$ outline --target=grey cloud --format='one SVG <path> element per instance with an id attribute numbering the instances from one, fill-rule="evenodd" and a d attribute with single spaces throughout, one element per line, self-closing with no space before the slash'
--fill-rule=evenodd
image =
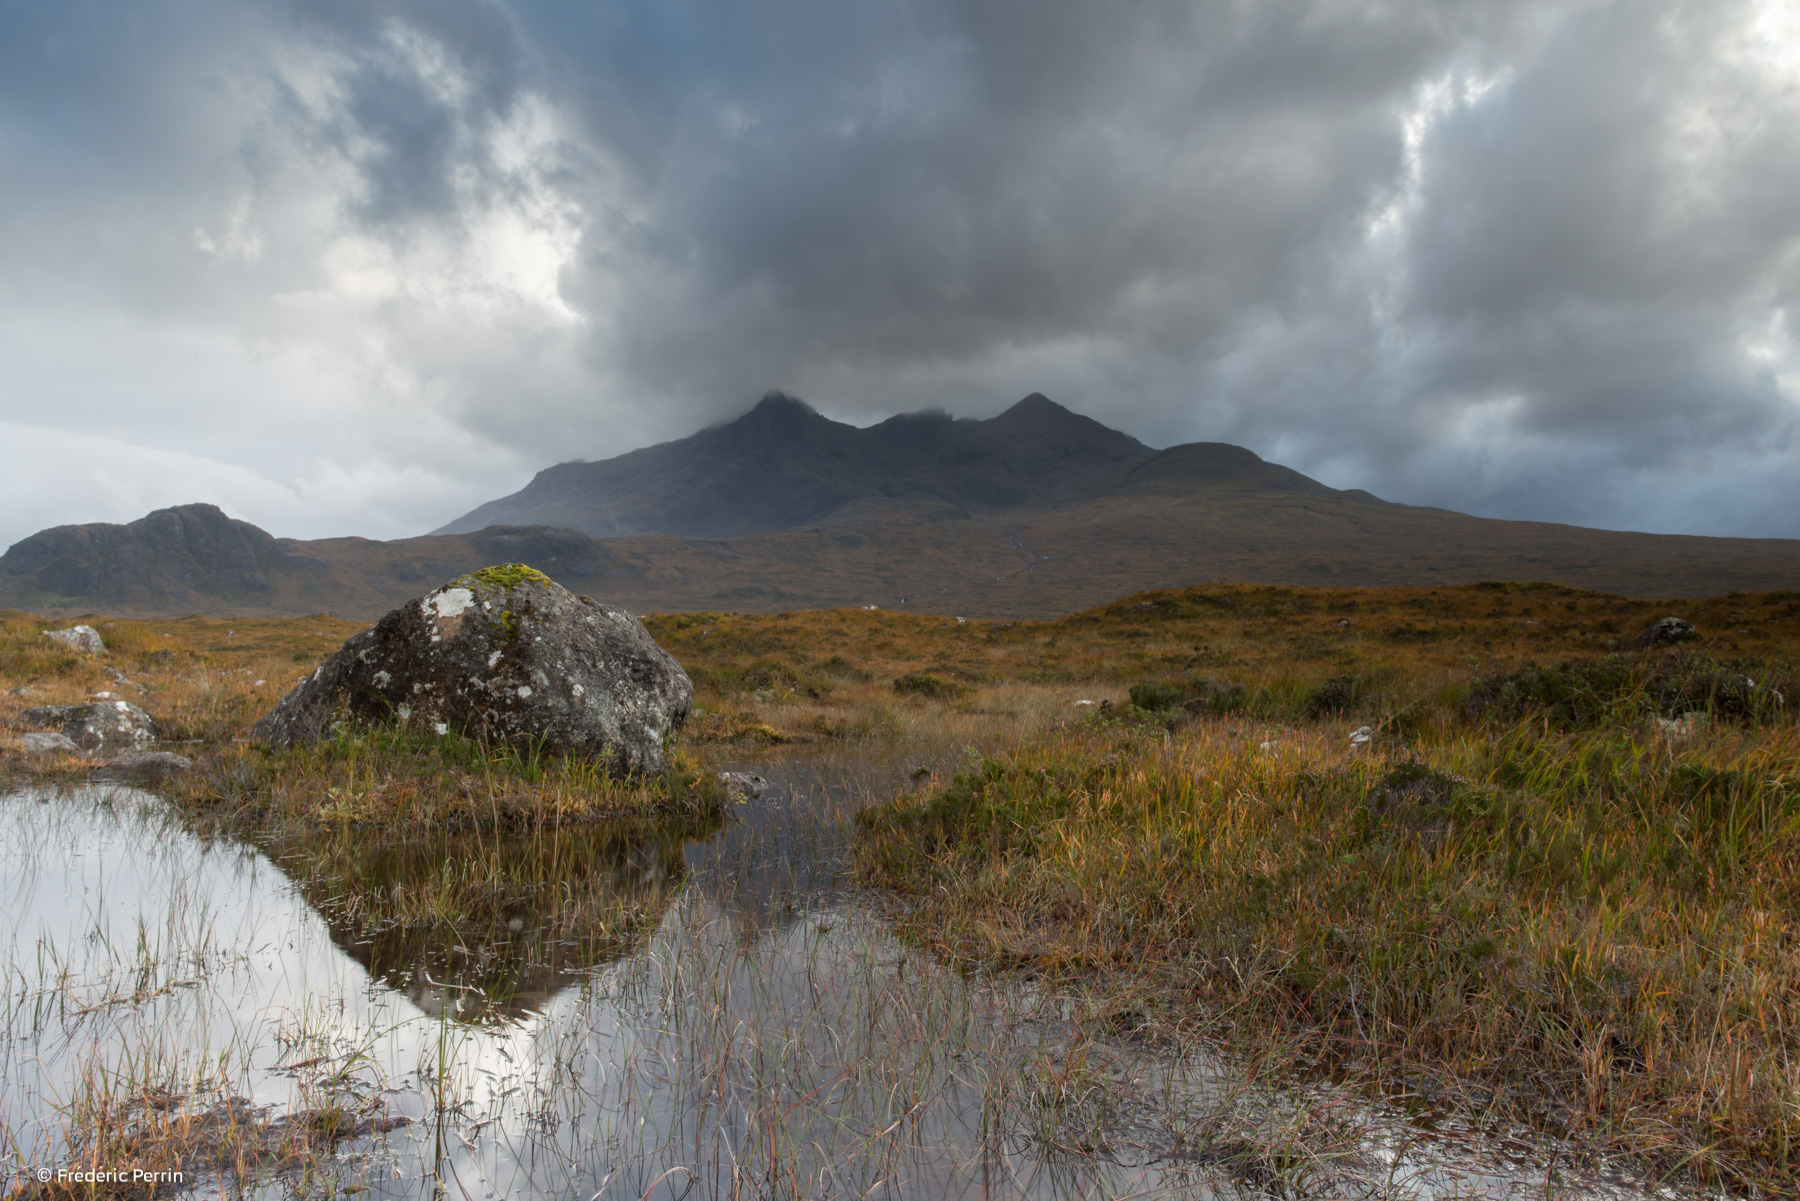
<path id="1" fill-rule="evenodd" d="M 302 499 L 349 479 L 342 514 L 380 510 L 384 535 L 429 526 L 553 460 L 615 453 L 729 416 L 774 387 L 857 421 L 928 405 L 982 414 L 1038 389 L 1154 443 L 1225 437 L 1347 487 L 1500 515 L 1706 532 L 1798 534 L 1800 195 L 1800 28 L 1759 35 L 1780 5 L 1497 1 L 1428 6 L 1308 0 L 1087 3 L 1074 0 L 641 1 L 585 6 L 523 0 L 303 0 L 254 6 L 171 0 L 155 7 L 15 5 L 0 17 L 0 303 L 14 313 L 66 312 L 32 370 L 0 371 L 1 420 L 75 386 L 73 361 L 110 349 L 149 376 L 147 416 L 98 383 L 82 384 L 130 441 L 194 429 L 204 451 Z M 219 380 L 130 348 L 171 325 L 230 350 Z M 231 407 L 226 380 L 258 380 L 271 389 Z"/>

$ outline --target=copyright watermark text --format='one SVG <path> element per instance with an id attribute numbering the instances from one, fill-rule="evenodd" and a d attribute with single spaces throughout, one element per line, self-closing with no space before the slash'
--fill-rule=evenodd
<path id="1" fill-rule="evenodd" d="M 185 1173 L 180 1170 L 118 1169 L 82 1169 L 38 1167 L 26 1174 L 41 1184 L 53 1183 L 74 1185 L 125 1184 L 185 1184 Z"/>

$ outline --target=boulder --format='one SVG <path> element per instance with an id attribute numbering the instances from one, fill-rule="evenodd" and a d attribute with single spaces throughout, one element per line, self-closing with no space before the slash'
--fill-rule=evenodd
<path id="1" fill-rule="evenodd" d="M 755 773 L 726 771 L 718 773 L 718 778 L 729 795 L 742 799 L 758 799 L 768 791 L 769 785 L 767 779 Z"/>
<path id="2" fill-rule="evenodd" d="M 71 754 L 78 754 L 80 750 L 77 744 L 65 734 L 54 732 L 38 732 L 21 735 L 19 745 L 29 755 L 46 755 L 62 753 Z"/>
<path id="3" fill-rule="evenodd" d="M 661 771 L 664 739 L 685 723 L 694 691 L 684 671 L 632 614 L 585 596 L 577 597 L 532 568 L 509 563 L 463 576 L 387 614 L 374 627 L 356 635 L 285 697 L 253 728 L 254 737 L 273 746 L 289 746 L 318 739 L 342 721 L 410 723 L 425 729 L 604 760 L 621 775 Z"/>
<path id="4" fill-rule="evenodd" d="M 98 631 L 89 625 L 81 624 L 69 628 L 44 631 L 44 636 L 61 643 L 78 652 L 96 654 L 105 653 L 106 647 Z"/>
<path id="5" fill-rule="evenodd" d="M 113 779 L 138 779 L 157 784 L 173 775 L 190 770 L 193 765 L 190 759 L 173 752 L 129 752 L 115 756 L 101 765 L 100 773 L 103 777 Z"/>
<path id="6" fill-rule="evenodd" d="M 25 723 L 43 729 L 59 730 L 85 752 L 107 749 L 142 749 L 154 743 L 158 736 L 155 722 L 147 712 L 128 702 L 115 699 L 80 705 L 47 705 L 25 709 L 20 716 Z"/>
<path id="7" fill-rule="evenodd" d="M 1647 628 L 1633 643 L 1636 648 L 1644 649 L 1685 640 L 1697 636 L 1697 631 L 1693 624 L 1681 618 L 1673 616 L 1667 616 L 1660 619 Z"/>

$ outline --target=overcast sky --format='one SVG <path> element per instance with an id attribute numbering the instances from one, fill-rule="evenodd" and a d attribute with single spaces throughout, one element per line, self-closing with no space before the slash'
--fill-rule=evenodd
<path id="1" fill-rule="evenodd" d="M 731 417 L 777 387 L 858 424 L 924 406 L 987 417 L 1034 390 L 1155 444 L 1230 440 L 1338 486 L 1488 515 L 1673 532 L 1800 536 L 1800 10 L 1792 1 L 1532 4 L 1501 0 L 968 0 L 11 0 L 0 6 L 0 546 L 52 523 L 133 519 L 158 506 L 207 499 L 282 536 L 411 536 L 518 487 L 550 462 L 605 457 Z"/>

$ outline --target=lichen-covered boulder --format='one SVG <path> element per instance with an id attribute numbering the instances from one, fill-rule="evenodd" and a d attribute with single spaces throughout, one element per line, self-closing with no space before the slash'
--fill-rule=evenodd
<path id="1" fill-rule="evenodd" d="M 156 743 L 158 732 L 154 720 L 143 709 L 122 700 L 111 699 L 83 705 L 47 705 L 25 709 L 20 715 L 22 722 L 40 729 L 53 729 L 68 737 L 83 751 L 142 749 Z"/>
<path id="2" fill-rule="evenodd" d="M 61 643 L 73 650 L 83 653 L 101 654 L 107 652 L 104 642 L 98 631 L 89 625 L 81 624 L 69 628 L 44 631 L 44 636 Z"/>
<path id="3" fill-rule="evenodd" d="M 1687 640 L 1697 636 L 1696 626 L 1686 620 L 1675 616 L 1668 616 L 1658 620 L 1649 627 L 1635 640 L 1633 645 L 1639 648 L 1648 648 Z"/>
<path id="4" fill-rule="evenodd" d="M 619 774 L 660 772 L 665 738 L 685 723 L 692 701 L 692 684 L 680 666 L 629 612 L 571 593 L 532 568 L 510 563 L 465 575 L 387 614 L 372 628 L 356 635 L 254 726 L 255 738 L 282 747 L 318 739 L 343 720 L 410 723 L 441 734 L 452 731 L 497 742 L 603 759 Z"/>
<path id="5" fill-rule="evenodd" d="M 60 732 L 35 732 L 21 735 L 17 744 L 29 755 L 78 754 L 81 749 L 74 741 Z"/>

